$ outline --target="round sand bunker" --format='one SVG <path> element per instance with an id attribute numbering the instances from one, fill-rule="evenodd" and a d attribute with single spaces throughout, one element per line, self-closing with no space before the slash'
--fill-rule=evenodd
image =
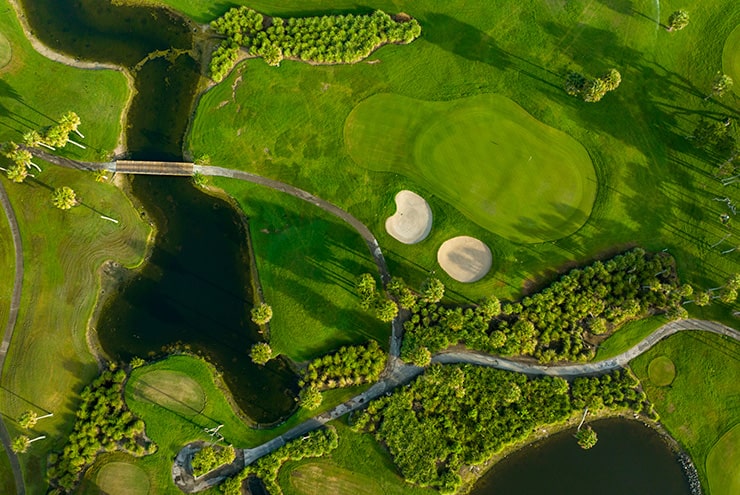
<path id="1" fill-rule="evenodd" d="M 467 236 L 460 236 L 445 241 L 438 250 L 437 259 L 439 264 L 449 276 L 458 281 L 468 283 L 477 281 L 484 277 L 490 269 L 492 264 L 492 255 L 490 249 L 480 240 Z"/>
<path id="2" fill-rule="evenodd" d="M 388 233 L 397 240 L 405 244 L 414 244 L 420 242 L 428 236 L 431 230 L 433 221 L 431 209 L 425 199 L 413 192 L 407 190 L 403 190 L 395 195 L 396 209 L 396 213 L 387 219 L 385 226 Z"/>

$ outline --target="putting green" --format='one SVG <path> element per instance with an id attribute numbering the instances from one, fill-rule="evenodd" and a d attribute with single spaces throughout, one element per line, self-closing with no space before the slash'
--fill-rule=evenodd
<path id="1" fill-rule="evenodd" d="M 740 424 L 737 424 L 720 438 L 712 448 L 706 460 L 707 477 L 709 481 L 710 491 L 711 495 L 735 495 L 740 493 L 740 471 L 738 467 L 740 464 Z"/>
<path id="2" fill-rule="evenodd" d="M 734 80 L 733 91 L 738 95 L 740 95 L 740 25 L 734 29 L 725 42 L 722 61 L 723 65 L 723 72 L 730 76 Z"/>
<path id="3" fill-rule="evenodd" d="M 150 483 L 148 476 L 144 470 L 132 464 L 125 462 L 112 462 L 102 467 L 97 475 L 96 482 L 101 493 L 112 495 L 148 495 Z"/>
<path id="4" fill-rule="evenodd" d="M 139 398 L 159 405 L 184 416 L 193 416 L 199 414 L 206 405 L 206 396 L 201 386 L 194 380 L 185 374 L 180 372 L 164 370 L 154 370 L 140 376 L 131 386 L 134 394 Z"/>
<path id="5" fill-rule="evenodd" d="M 648 375 L 651 382 L 658 386 L 667 386 L 671 384 L 675 378 L 676 372 L 674 363 L 666 356 L 658 356 L 651 361 L 648 366 Z"/>
<path id="6" fill-rule="evenodd" d="M 516 242 L 538 242 L 562 238 L 574 232 L 587 220 L 595 198 L 597 182 L 594 169 L 587 151 L 567 134 L 541 123 L 514 102 L 503 96 L 488 94 L 445 102 L 428 102 L 393 94 L 380 94 L 368 98 L 354 108 L 345 122 L 345 145 L 350 155 L 359 165 L 372 170 L 399 173 L 418 181 L 484 228 Z"/>
<path id="7" fill-rule="evenodd" d="M 10 61 L 12 57 L 12 48 L 8 39 L 0 32 L 0 69 L 7 65 Z"/>

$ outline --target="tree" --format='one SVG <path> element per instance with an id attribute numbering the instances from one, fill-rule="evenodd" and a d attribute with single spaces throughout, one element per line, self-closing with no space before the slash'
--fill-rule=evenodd
<path id="1" fill-rule="evenodd" d="M 393 301 L 384 297 L 378 297 L 375 304 L 375 312 L 377 317 L 382 321 L 387 323 L 392 321 L 398 314 L 399 310 L 397 304 Z"/>
<path id="2" fill-rule="evenodd" d="M 63 186 L 63 187 L 55 189 L 52 194 L 52 202 L 54 206 L 60 209 L 64 210 L 68 210 L 77 205 L 78 204 L 76 196 L 74 190 L 67 186 Z"/>
<path id="3" fill-rule="evenodd" d="M 72 111 L 67 111 L 60 119 L 60 124 L 63 128 L 67 129 L 71 132 L 75 132 L 80 138 L 86 137 L 77 129 L 81 123 L 81 119 L 76 113 Z"/>
<path id="4" fill-rule="evenodd" d="M 11 444 L 11 450 L 16 453 L 25 453 L 33 442 L 47 438 L 43 435 L 30 440 L 29 437 L 25 435 L 21 435 L 15 438 L 14 438 Z"/>
<path id="5" fill-rule="evenodd" d="M 501 311 L 501 304 L 498 298 L 494 296 L 488 296 L 479 302 L 478 307 L 482 314 L 488 319 L 490 319 L 499 315 Z"/>
<path id="6" fill-rule="evenodd" d="M 577 72 L 573 71 L 569 71 L 566 76 L 564 84 L 564 88 L 568 94 L 572 96 L 576 96 L 580 95 L 583 91 L 585 87 L 588 80 L 585 76 Z"/>
<path id="7" fill-rule="evenodd" d="M 422 288 L 421 296 L 424 301 L 431 303 L 436 303 L 440 301 L 444 296 L 445 286 L 438 278 L 432 277 L 427 280 Z"/>
<path id="8" fill-rule="evenodd" d="M 320 392 L 316 386 L 311 385 L 301 390 L 299 394 L 299 400 L 300 406 L 308 410 L 315 410 L 322 404 L 323 398 Z"/>
<path id="9" fill-rule="evenodd" d="M 21 414 L 18 419 L 18 422 L 21 427 L 25 429 L 29 429 L 33 428 L 36 424 L 38 420 L 47 418 L 53 416 L 53 413 L 45 415 L 39 417 L 34 411 L 28 410 Z"/>
<path id="10" fill-rule="evenodd" d="M 104 182 L 108 181 L 107 170 L 103 169 L 98 169 L 93 172 L 94 173 L 94 177 L 96 182 Z"/>
<path id="11" fill-rule="evenodd" d="M 601 100 L 608 90 L 607 84 L 603 80 L 599 78 L 595 78 L 588 81 L 583 91 L 583 100 L 587 102 L 597 102 Z"/>
<path id="12" fill-rule="evenodd" d="M 596 432 L 589 426 L 581 429 L 576 432 L 575 436 L 580 447 L 585 450 L 589 449 L 595 446 L 598 440 Z"/>
<path id="13" fill-rule="evenodd" d="M 373 276 L 368 273 L 363 273 L 358 279 L 356 286 L 357 293 L 360 298 L 360 304 L 363 309 L 369 309 L 376 298 L 377 285 Z"/>
<path id="14" fill-rule="evenodd" d="M 411 363 L 417 366 L 424 367 L 428 366 L 431 362 L 432 356 L 430 352 L 427 347 L 421 346 L 417 347 L 410 352 L 408 358 Z"/>
<path id="15" fill-rule="evenodd" d="M 699 292 L 694 294 L 694 302 L 696 305 L 701 307 L 709 305 L 711 301 L 711 292 L 707 291 Z"/>
<path id="16" fill-rule="evenodd" d="M 252 360 L 255 364 L 262 365 L 266 364 L 273 356 L 273 352 L 269 344 L 265 342 L 261 342 L 253 345 L 250 351 L 250 356 Z"/>
<path id="17" fill-rule="evenodd" d="M 712 95 L 721 96 L 731 89 L 734 83 L 733 79 L 729 76 L 725 74 L 718 72 L 714 79 L 712 83 Z"/>
<path id="18" fill-rule="evenodd" d="M 252 308 L 251 313 L 251 318 L 254 323 L 259 325 L 263 325 L 269 322 L 273 316 L 273 312 L 271 306 L 265 303 L 262 303 L 258 306 Z"/>
<path id="19" fill-rule="evenodd" d="M 685 10 L 677 10 L 670 15 L 668 19 L 668 31 L 671 32 L 685 28 L 689 23 L 689 13 Z"/>
<path id="20" fill-rule="evenodd" d="M 620 72 L 613 68 L 607 71 L 601 78 L 605 85 L 607 91 L 612 91 L 618 88 L 621 83 L 622 78 Z"/>
<path id="21" fill-rule="evenodd" d="M 24 182 L 28 175 L 28 168 L 18 163 L 14 163 L 5 170 L 7 178 L 12 181 L 16 183 L 20 183 Z"/>

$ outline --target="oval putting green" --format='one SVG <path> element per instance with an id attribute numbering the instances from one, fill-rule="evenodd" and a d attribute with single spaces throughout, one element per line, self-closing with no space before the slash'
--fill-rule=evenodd
<path id="1" fill-rule="evenodd" d="M 206 396 L 201 386 L 194 380 L 184 373 L 166 370 L 153 370 L 142 375 L 130 386 L 137 397 L 159 405 L 184 416 L 193 416 L 199 414 L 206 405 Z"/>
<path id="2" fill-rule="evenodd" d="M 666 356 L 658 356 L 651 361 L 648 366 L 648 375 L 651 382 L 658 386 L 667 386 L 671 384 L 675 378 L 676 372 L 674 363 Z"/>
<path id="3" fill-rule="evenodd" d="M 733 91 L 738 95 L 740 95 L 740 25 L 738 25 L 727 38 L 724 45 L 722 62 L 723 66 L 723 72 L 730 76 L 734 80 Z"/>
<path id="4" fill-rule="evenodd" d="M 8 39 L 0 32 L 0 69 L 7 65 L 10 61 L 12 57 L 12 48 Z"/>
<path id="5" fill-rule="evenodd" d="M 103 466 L 98 473 L 96 478 L 96 482 L 101 493 L 112 495 L 148 495 L 150 484 L 148 476 L 146 472 L 140 468 L 132 464 L 125 462 L 112 462 Z"/>
<path id="6" fill-rule="evenodd" d="M 368 98 L 355 107 L 345 122 L 345 144 L 351 157 L 360 165 L 371 170 L 399 173 L 419 182 L 484 228 L 516 242 L 539 242 L 562 238 L 576 231 L 588 218 L 595 198 L 597 183 L 594 169 L 588 153 L 579 143 L 565 133 L 541 123 L 508 98 L 490 94 L 445 102 L 428 102 L 393 94 L 380 94 Z"/>
<path id="7" fill-rule="evenodd" d="M 715 444 L 707 457 L 706 466 L 708 480 L 711 494 L 714 495 L 735 495 L 740 493 L 740 459 L 740 424 L 737 424 L 720 438 Z"/>

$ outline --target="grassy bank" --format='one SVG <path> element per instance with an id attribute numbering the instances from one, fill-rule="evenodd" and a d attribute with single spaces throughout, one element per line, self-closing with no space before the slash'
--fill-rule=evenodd
<path id="1" fill-rule="evenodd" d="M 632 362 L 632 368 L 641 381 L 648 397 L 661 417 L 661 422 L 675 439 L 685 448 L 693 460 L 699 472 L 703 487 L 709 487 L 710 495 L 721 495 L 729 492 L 720 487 L 728 487 L 737 482 L 738 449 L 720 445 L 719 450 L 723 452 L 722 461 L 710 454 L 723 436 L 740 422 L 740 390 L 737 379 L 740 373 L 740 344 L 724 337 L 702 332 L 684 332 L 666 339 Z M 668 359 L 675 365 L 675 377 L 669 385 L 656 384 L 653 380 L 664 383 L 662 373 L 656 376 L 649 373 L 649 368 L 656 358 Z"/>

